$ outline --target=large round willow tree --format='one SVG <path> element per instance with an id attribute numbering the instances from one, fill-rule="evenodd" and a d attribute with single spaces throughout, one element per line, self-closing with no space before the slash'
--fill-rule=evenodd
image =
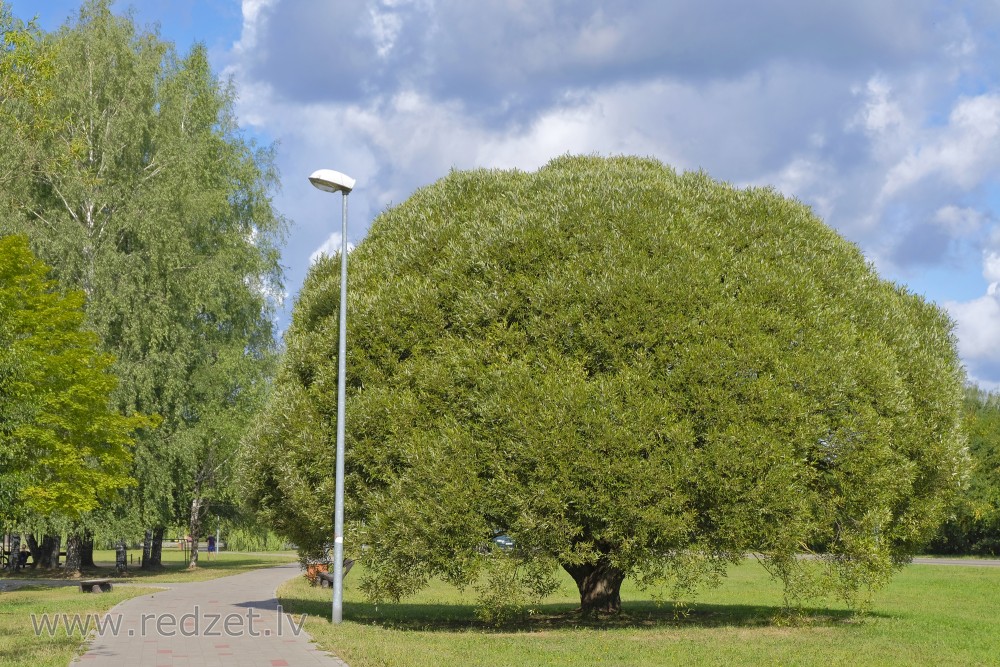
<path id="1" fill-rule="evenodd" d="M 367 563 L 365 585 L 375 598 L 407 595 L 436 575 L 463 584 L 503 569 L 493 582 L 522 580 L 541 589 L 539 572 L 559 565 L 575 579 L 584 611 L 617 611 L 623 579 L 684 587 L 724 572 L 725 566 L 753 552 L 784 583 L 791 598 L 820 591 L 850 594 L 879 586 L 938 526 L 943 503 L 962 477 L 963 453 L 958 417 L 963 379 L 950 321 L 941 309 L 877 276 L 859 250 L 817 219 L 808 208 L 769 189 L 737 189 L 698 173 L 678 174 L 654 160 L 630 158 L 563 157 L 534 173 L 488 170 L 453 173 L 379 216 L 350 258 L 347 421 L 347 545 Z M 284 366 L 265 418 L 247 447 L 248 494 L 275 526 L 306 549 L 319 549 L 331 536 L 339 277 L 335 258 L 314 265 L 294 311 Z M 513 537 L 511 551 L 483 549 L 493 535 Z"/>

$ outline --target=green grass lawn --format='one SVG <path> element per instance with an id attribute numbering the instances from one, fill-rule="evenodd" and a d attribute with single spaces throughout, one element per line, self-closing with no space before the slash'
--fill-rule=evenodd
<path id="1" fill-rule="evenodd" d="M 208 560 L 204 552 L 199 554 L 199 567 L 189 571 L 181 550 L 165 549 L 162 554 L 163 569 L 158 571 L 142 571 L 136 563 L 131 565 L 121 580 L 148 583 L 176 583 L 207 580 L 240 573 L 259 568 L 296 560 L 296 553 L 292 551 L 250 554 L 238 552 L 224 552 L 213 554 L 212 560 Z M 84 569 L 83 577 L 119 577 L 114 569 L 115 552 L 111 550 L 95 550 L 94 557 L 97 569 Z M 68 577 L 60 570 L 51 571 L 26 569 L 14 574 L 0 574 L 0 582 L 12 579 L 64 579 Z"/>
<path id="2" fill-rule="evenodd" d="M 567 576 L 561 592 L 546 601 L 532 618 L 516 626 L 495 630 L 475 621 L 472 592 L 461 593 L 446 584 L 436 583 L 419 595 L 400 604 L 372 605 L 363 601 L 356 587 L 358 579 L 353 572 L 345 582 L 344 624 L 330 625 L 330 589 L 311 588 L 302 577 L 286 583 L 278 592 L 287 613 L 309 613 L 305 628 L 320 645 L 337 653 L 353 667 L 409 665 L 448 665 L 504 667 L 547 665 L 658 666 L 668 664 L 739 665 L 1000 665 L 1000 617 L 996 591 L 1000 590 L 1000 568 L 912 565 L 896 576 L 891 585 L 876 597 L 868 615 L 858 618 L 836 603 L 810 608 L 802 619 L 792 621 L 783 613 L 781 590 L 755 562 L 750 561 L 733 569 L 722 587 L 697 595 L 686 617 L 676 617 L 672 605 L 659 606 L 626 582 L 622 617 L 601 626 L 581 621 L 572 611 L 578 604 L 573 583 Z"/>
<path id="3" fill-rule="evenodd" d="M 81 652 L 83 637 L 77 625 L 71 634 L 61 624 L 51 637 L 41 624 L 41 614 L 48 614 L 50 619 L 62 618 L 65 613 L 71 618 L 78 614 L 82 618 L 89 614 L 102 614 L 123 600 L 153 592 L 153 588 L 117 587 L 110 593 L 98 594 L 83 594 L 78 587 L 68 586 L 54 588 L 49 586 L 34 585 L 9 592 L 0 593 L 0 665 L 6 666 L 19 665 L 35 667 L 66 667 L 74 656 Z M 35 625 L 42 631 L 36 635 Z M 34 625 L 31 616 L 36 615 Z"/>

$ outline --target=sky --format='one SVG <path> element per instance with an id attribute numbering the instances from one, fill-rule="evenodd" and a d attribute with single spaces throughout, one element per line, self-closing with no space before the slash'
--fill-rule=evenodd
<path id="1" fill-rule="evenodd" d="M 284 322 L 313 257 L 340 245 L 340 200 L 311 187 L 306 177 L 317 168 L 332 168 L 358 179 L 350 200 L 349 243 L 361 242 L 373 217 L 454 169 L 481 167 L 533 170 L 564 154 L 648 155 L 681 170 L 698 169 L 738 186 L 769 185 L 808 204 L 824 220 L 861 248 L 880 274 L 945 307 L 955 321 L 960 351 L 970 379 L 989 389 L 1000 387 L 1000 2 L 978 0 L 725 0 L 202 0 L 137 0 L 115 4 L 116 12 L 132 8 L 138 24 L 154 26 L 183 53 L 196 41 L 207 45 L 215 72 L 234 81 L 240 95 L 236 111 L 247 136 L 276 147 L 282 185 L 274 204 L 292 223 L 283 255 L 287 293 Z M 65 0 L 12 0 L 14 13 L 52 31 L 76 11 L 78 3 Z"/>

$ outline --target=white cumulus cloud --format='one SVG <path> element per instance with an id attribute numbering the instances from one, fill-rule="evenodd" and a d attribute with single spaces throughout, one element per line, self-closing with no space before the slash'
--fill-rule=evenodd
<path id="1" fill-rule="evenodd" d="M 926 133 L 925 143 L 917 146 L 889 171 L 882 193 L 883 197 L 890 197 L 932 176 L 947 181 L 965 189 L 973 187 L 995 173 L 1000 161 L 1000 94 L 983 94 L 975 97 L 960 99 L 951 112 L 947 125 L 940 128 L 930 128 Z"/>
<path id="2" fill-rule="evenodd" d="M 309 258 L 309 264 L 313 263 L 323 256 L 332 257 L 339 253 L 342 248 L 342 235 L 339 231 L 330 234 L 324 242 L 312 252 Z M 347 246 L 348 253 L 352 252 L 354 248 L 354 244 L 348 241 Z"/>
<path id="3" fill-rule="evenodd" d="M 243 35 L 232 51 L 227 71 L 239 86 L 239 119 L 277 141 L 283 188 L 275 203 L 295 224 L 285 256 L 293 291 L 316 256 L 339 249 L 339 203 L 311 188 L 304 177 L 317 168 L 335 168 L 359 180 L 351 199 L 351 238 L 359 241 L 373 216 L 454 169 L 482 167 L 534 169 L 565 153 L 632 154 L 654 157 L 678 169 L 706 169 L 713 177 L 740 185 L 770 185 L 804 202 L 864 251 L 886 275 L 945 305 L 957 320 L 962 354 L 976 379 L 1000 381 L 1000 361 L 993 344 L 1000 339 L 1000 239 L 994 239 L 1000 159 L 1000 45 L 992 36 L 1000 27 L 1000 12 L 987 3 L 898 0 L 789 4 L 783 0 L 764 0 L 752 6 L 718 0 L 634 1 L 613 11 L 597 0 L 561 3 L 550 0 L 341 0 L 334 4 L 298 0 L 244 0 Z M 951 282 L 964 285 L 961 297 L 949 292 Z M 336 62 L 338 67 L 316 67 L 316 62 Z"/>

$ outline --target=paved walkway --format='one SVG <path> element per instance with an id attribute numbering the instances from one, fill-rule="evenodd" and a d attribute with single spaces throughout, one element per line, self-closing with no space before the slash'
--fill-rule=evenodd
<path id="1" fill-rule="evenodd" d="M 170 667 L 188 666 L 221 667 L 229 665 L 273 667 L 294 666 L 347 667 L 346 663 L 316 648 L 300 624 L 301 620 L 279 612 L 275 592 L 281 583 L 300 573 L 298 564 L 287 564 L 207 581 L 179 584 L 163 584 L 168 590 L 127 600 L 113 608 L 108 614 L 111 620 L 121 619 L 117 629 L 106 629 L 96 636 L 86 653 L 71 663 L 73 667 L 97 666 L 104 667 Z"/>

